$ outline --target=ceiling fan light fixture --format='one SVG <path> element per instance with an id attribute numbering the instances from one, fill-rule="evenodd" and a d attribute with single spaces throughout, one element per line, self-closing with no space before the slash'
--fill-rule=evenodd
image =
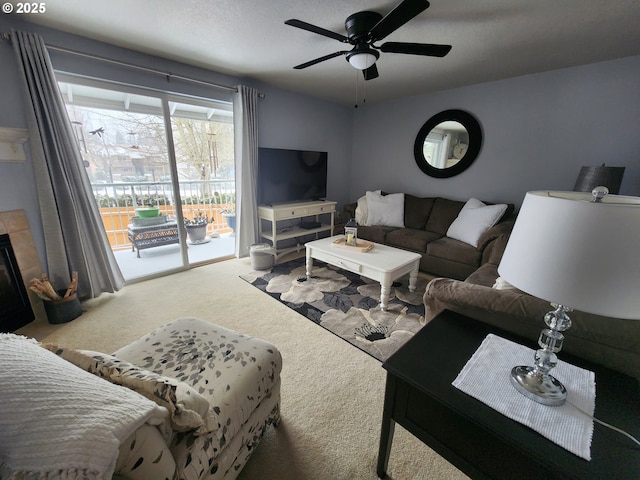
<path id="1" fill-rule="evenodd" d="M 286 20 L 285 24 L 353 46 L 351 51 L 340 50 L 328 55 L 323 56 L 293 67 L 295 69 L 303 69 L 342 55 L 356 69 L 362 71 L 365 80 L 377 79 L 379 75 L 376 63 L 380 56 L 379 52 L 438 57 L 443 57 L 448 54 L 452 47 L 448 45 L 406 42 L 386 42 L 378 46 L 374 43 L 381 41 L 428 8 L 430 4 L 428 0 L 400 0 L 398 4 L 386 16 L 374 11 L 361 11 L 348 16 L 344 23 L 346 35 L 339 33 L 296 19 Z"/>
<path id="2" fill-rule="evenodd" d="M 350 64 L 355 68 L 359 70 L 365 70 L 374 65 L 379 57 L 379 53 L 374 50 L 367 49 L 363 51 L 355 51 L 347 55 L 347 59 Z"/>

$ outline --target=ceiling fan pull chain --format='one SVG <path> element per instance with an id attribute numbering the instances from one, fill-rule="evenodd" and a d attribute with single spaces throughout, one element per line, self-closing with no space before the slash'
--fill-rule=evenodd
<path id="1" fill-rule="evenodd" d="M 354 108 L 358 109 L 358 87 L 359 71 L 356 70 L 355 75 L 356 82 L 355 89 L 355 103 Z"/>
<path id="2" fill-rule="evenodd" d="M 366 102 L 366 86 L 367 82 L 365 80 L 363 83 L 363 102 L 361 103 L 365 104 Z"/>

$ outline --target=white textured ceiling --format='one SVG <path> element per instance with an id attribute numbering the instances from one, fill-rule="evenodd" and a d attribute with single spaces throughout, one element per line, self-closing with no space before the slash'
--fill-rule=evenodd
<path id="1" fill-rule="evenodd" d="M 46 0 L 47 14 L 33 15 L 23 19 L 60 30 L 240 77 L 251 77 L 282 88 L 305 93 L 338 102 L 353 103 L 356 96 L 356 79 L 361 97 L 364 83 L 360 73 L 348 64 L 344 57 L 338 57 L 302 70 L 293 70 L 293 66 L 345 48 L 338 41 L 285 25 L 284 20 L 296 18 L 345 35 L 344 21 L 349 14 L 364 10 L 373 10 L 385 15 L 401 0 Z M 454 47 L 446 57 L 439 58 L 383 53 L 377 63 L 380 77 L 366 82 L 366 102 L 400 97 L 640 54 L 640 0 L 432 0 L 429 8 L 385 39 L 391 41 L 450 44 Z"/>

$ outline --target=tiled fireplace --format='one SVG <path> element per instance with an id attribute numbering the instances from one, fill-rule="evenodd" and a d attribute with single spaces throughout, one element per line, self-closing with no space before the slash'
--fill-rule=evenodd
<path id="1" fill-rule="evenodd" d="M 35 246 L 24 210 L 12 210 L 14 211 L 0 212 L 0 235 L 5 234 L 9 236 L 10 241 L 25 288 L 28 293 L 28 297 L 33 311 L 37 319 L 44 318 L 46 321 L 46 316 L 41 300 L 34 294 L 28 290 L 28 283 L 31 278 L 40 276 L 42 272 L 42 266 Z"/>

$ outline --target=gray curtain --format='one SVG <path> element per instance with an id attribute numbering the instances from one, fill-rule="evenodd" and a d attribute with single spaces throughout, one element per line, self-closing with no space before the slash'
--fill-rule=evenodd
<path id="1" fill-rule="evenodd" d="M 103 292 L 113 292 L 120 289 L 124 281 L 108 241 L 78 147 L 53 71 L 49 56 L 42 38 L 35 34 L 11 31 L 11 39 L 24 82 L 31 154 L 45 238 L 47 272 L 56 288 L 66 288 L 72 271 L 78 271 L 78 296 L 83 297 L 97 297 Z"/>
<path id="2" fill-rule="evenodd" d="M 257 115 L 258 93 L 255 89 L 240 85 L 233 97 L 234 111 L 235 160 L 236 202 L 236 256 L 240 258 L 248 255 L 250 246 L 258 241 L 257 194 L 258 150 L 258 122 Z"/>

